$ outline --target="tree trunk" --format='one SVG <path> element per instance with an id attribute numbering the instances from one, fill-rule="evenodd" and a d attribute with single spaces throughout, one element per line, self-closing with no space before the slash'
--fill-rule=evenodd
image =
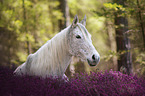
<path id="1" fill-rule="evenodd" d="M 106 20 L 106 30 L 108 34 L 108 43 L 111 51 L 116 51 L 116 44 L 115 39 L 113 35 L 114 35 L 115 31 L 113 26 L 115 26 L 112 24 L 114 23 L 108 20 Z M 115 56 L 113 56 L 111 60 L 111 64 L 108 65 L 112 68 L 110 69 L 117 70 L 117 57 Z M 110 65 L 111 65 L 112 66 L 110 66 Z"/>
<path id="2" fill-rule="evenodd" d="M 118 60 L 118 71 L 120 71 L 121 67 L 123 67 L 126 69 L 122 71 L 125 71 L 127 74 L 131 74 L 133 72 L 132 69 L 132 59 L 130 50 L 131 48 L 130 44 L 130 40 L 129 40 L 127 32 L 128 30 L 128 22 L 125 16 L 119 16 L 116 12 L 115 19 L 115 25 L 117 25 L 117 28 L 115 29 L 116 31 L 116 38 L 117 48 L 117 52 L 120 53 L 120 58 Z M 125 4 L 126 0 L 113 0 L 116 2 L 113 2 L 123 6 L 124 8 L 125 6 Z M 120 9 L 119 12 L 123 13 Z"/>
<path id="3" fill-rule="evenodd" d="M 67 0 L 59 0 L 60 6 L 59 4 L 59 8 L 63 14 L 63 19 L 59 20 L 59 26 L 60 30 L 61 30 L 67 27 L 68 25 L 69 27 L 70 22 L 69 9 L 67 2 Z"/>
<path id="4" fill-rule="evenodd" d="M 140 25 L 143 38 L 143 43 L 145 49 L 145 37 L 144 26 L 142 17 L 141 13 L 141 9 L 140 5 L 139 0 L 137 0 L 138 13 L 139 21 Z"/>
<path id="5" fill-rule="evenodd" d="M 26 34 L 28 34 L 28 32 L 26 20 L 27 19 L 26 16 L 25 4 L 25 0 L 22 0 L 23 4 L 22 6 L 23 8 L 23 14 L 24 24 L 23 24 L 25 32 L 26 32 Z M 26 35 L 27 37 L 26 38 L 27 50 L 27 51 L 28 56 L 31 52 L 31 45 L 29 41 L 28 36 Z"/>

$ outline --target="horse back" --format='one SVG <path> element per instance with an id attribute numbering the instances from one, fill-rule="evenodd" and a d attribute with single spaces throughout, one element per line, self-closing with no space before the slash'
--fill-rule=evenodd
<path id="1" fill-rule="evenodd" d="M 19 75 L 24 75 L 29 74 L 30 69 L 32 61 L 32 54 L 31 54 L 27 57 L 27 61 L 18 67 L 14 72 L 14 74 Z"/>

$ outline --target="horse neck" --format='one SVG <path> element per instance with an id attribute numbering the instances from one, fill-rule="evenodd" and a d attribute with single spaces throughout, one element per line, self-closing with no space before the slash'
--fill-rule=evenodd
<path id="1" fill-rule="evenodd" d="M 57 34 L 51 41 L 51 46 L 50 46 L 52 49 L 53 50 L 51 55 L 52 59 L 56 59 L 54 61 L 54 63 L 57 63 L 55 65 L 60 67 L 64 69 L 63 67 L 69 66 L 68 65 L 68 63 L 71 57 L 71 55 L 70 55 L 68 46 L 67 41 L 67 31 L 63 30 L 63 31 Z"/>
<path id="2" fill-rule="evenodd" d="M 72 57 L 69 53 L 67 41 L 67 33 L 68 33 L 66 29 L 64 30 L 63 31 L 59 33 L 50 40 L 43 46 L 36 53 L 37 60 L 33 62 L 35 63 L 37 67 L 34 69 L 36 69 L 38 73 L 40 73 L 42 73 L 39 75 L 47 75 L 58 76 L 62 76 L 64 73 L 66 69 L 71 61 L 71 57 Z M 38 72 L 38 69 L 37 69 L 38 67 L 40 69 L 39 71 L 42 71 L 40 72 Z"/>

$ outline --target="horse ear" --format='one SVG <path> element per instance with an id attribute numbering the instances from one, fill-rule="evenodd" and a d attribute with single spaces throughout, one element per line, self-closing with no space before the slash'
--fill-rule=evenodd
<path id="1" fill-rule="evenodd" d="M 75 16 L 71 26 L 73 28 L 76 26 L 79 21 L 78 16 L 76 14 Z"/>
<path id="2" fill-rule="evenodd" d="M 87 19 L 86 14 L 83 19 L 80 23 L 84 25 L 85 27 L 86 23 L 86 17 Z"/>

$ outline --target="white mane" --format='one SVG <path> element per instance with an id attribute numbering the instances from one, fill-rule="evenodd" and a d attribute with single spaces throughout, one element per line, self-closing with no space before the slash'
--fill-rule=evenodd
<path id="1" fill-rule="evenodd" d="M 17 68 L 16 73 L 19 72 L 18 74 L 23 74 L 25 73 L 31 75 L 35 75 L 44 77 L 49 76 L 63 76 L 64 73 L 67 67 L 71 61 L 71 57 L 72 57 L 69 53 L 67 41 L 67 35 L 69 32 L 69 27 L 67 27 L 67 28 L 63 30 L 56 35 L 50 40 L 45 44 L 36 52 L 34 54 L 30 54 L 27 59 L 27 60 L 24 64 Z M 22 69 L 21 68 L 21 67 L 26 67 Z"/>

